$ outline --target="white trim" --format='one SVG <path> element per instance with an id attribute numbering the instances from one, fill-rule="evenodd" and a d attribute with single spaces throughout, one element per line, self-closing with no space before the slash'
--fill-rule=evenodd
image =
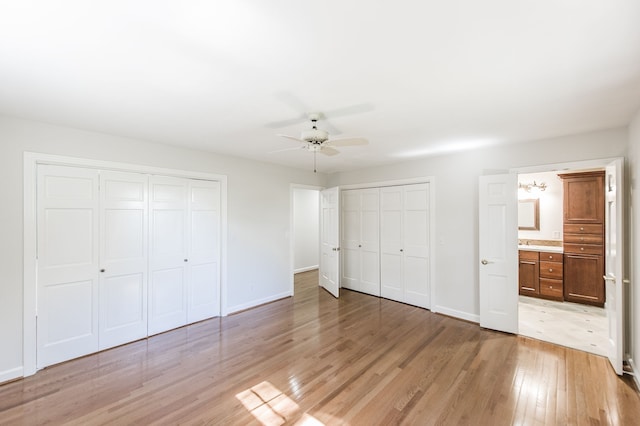
<path id="1" fill-rule="evenodd" d="M 261 305 L 275 301 L 293 296 L 293 294 L 289 292 L 284 292 L 278 294 L 259 299 L 231 307 L 228 308 L 228 315 L 241 311 L 248 309 L 257 307 Z"/>
<path id="2" fill-rule="evenodd" d="M 565 172 L 575 171 L 579 169 L 602 168 L 614 161 L 625 157 L 612 157 L 614 158 L 597 159 L 557 163 L 548 164 L 524 167 L 518 167 L 509 169 L 509 173 L 528 174 L 542 172 L 547 172 L 556 171 L 560 173 Z"/>
<path id="3" fill-rule="evenodd" d="M 317 270 L 319 267 L 319 265 L 312 265 L 314 266 L 302 267 L 303 268 L 294 269 L 294 274 L 305 272 L 313 270 Z"/>
<path id="4" fill-rule="evenodd" d="M 355 184 L 341 185 L 338 187 L 342 190 L 358 189 L 371 188 L 377 188 L 391 186 L 407 185 L 411 184 L 430 183 L 435 180 L 435 176 L 425 176 L 421 177 L 411 178 L 383 181 Z"/>
<path id="5" fill-rule="evenodd" d="M 0 385 L 6 382 L 23 377 L 23 367 L 17 367 L 8 370 L 2 371 L 0 371 Z"/>
<path id="6" fill-rule="evenodd" d="M 36 343 L 37 333 L 36 273 L 37 267 L 36 252 L 36 182 L 37 164 L 44 164 L 91 168 L 106 170 L 134 172 L 148 174 L 208 180 L 220 182 L 221 239 L 220 256 L 220 314 L 225 317 L 229 311 L 227 303 L 227 176 L 218 174 L 148 166 L 134 164 L 46 154 L 24 151 L 23 183 L 24 208 L 23 215 L 23 306 L 23 361 L 22 372 L 25 377 L 33 374 L 37 371 L 36 362 L 37 347 Z"/>
<path id="7" fill-rule="evenodd" d="M 636 389 L 640 389 L 640 379 L 639 375 L 640 371 L 638 371 L 632 358 L 628 358 L 627 362 L 632 371 L 628 372 L 625 371 L 624 373 L 631 375 L 636 385 Z"/>
<path id="8" fill-rule="evenodd" d="M 480 323 L 480 317 L 476 314 L 472 314 L 465 312 L 449 308 L 439 305 L 431 312 L 435 312 L 452 317 L 468 321 L 476 323 Z"/>

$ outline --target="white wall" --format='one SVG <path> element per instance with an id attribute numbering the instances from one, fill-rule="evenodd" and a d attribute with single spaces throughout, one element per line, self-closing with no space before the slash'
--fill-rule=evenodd
<path id="1" fill-rule="evenodd" d="M 319 191 L 313 189 L 293 188 L 294 244 L 294 272 L 301 272 L 317 268 L 319 264 Z"/>
<path id="2" fill-rule="evenodd" d="M 518 239 L 557 240 L 562 241 L 563 219 L 563 184 L 556 172 L 541 172 L 543 173 L 523 174 L 518 174 L 518 182 L 525 184 L 535 182 L 538 184 L 544 182 L 547 186 L 546 190 L 539 193 L 540 227 L 539 231 L 523 230 L 518 230 Z M 526 196 L 524 198 L 534 198 Z"/>
<path id="3" fill-rule="evenodd" d="M 23 286 L 23 152 L 28 151 L 136 164 L 227 175 L 228 179 L 228 305 L 229 310 L 240 309 L 288 295 L 290 291 L 290 183 L 323 186 L 324 175 L 199 151 L 185 149 L 29 121 L 0 117 L 0 193 L 3 199 L 0 216 L 0 381 L 21 375 L 22 360 Z"/>
<path id="4" fill-rule="evenodd" d="M 640 366 L 640 291 L 637 287 L 640 280 L 640 206 L 633 200 L 640 200 L 640 191 L 638 187 L 640 176 L 640 111 L 638 111 L 630 124 L 629 129 L 628 162 L 627 181 L 629 188 L 627 192 L 631 195 L 627 199 L 630 213 L 628 219 L 629 229 L 627 233 L 629 237 L 631 249 L 627 256 L 630 282 L 630 292 L 628 299 L 629 316 L 628 329 L 626 335 L 629 340 L 627 349 L 635 364 L 636 375 Z"/>
<path id="5" fill-rule="evenodd" d="M 350 172 L 329 175 L 329 186 L 426 176 L 434 176 L 436 231 L 435 263 L 436 273 L 435 285 L 436 309 L 441 312 L 476 321 L 479 313 L 478 288 L 478 179 L 480 175 L 515 168 L 592 159 L 625 156 L 628 139 L 626 127 L 611 130 L 531 142 L 514 144 L 422 159 Z"/>

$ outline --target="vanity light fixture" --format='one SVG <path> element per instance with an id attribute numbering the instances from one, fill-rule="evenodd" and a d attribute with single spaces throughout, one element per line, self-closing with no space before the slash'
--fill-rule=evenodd
<path id="1" fill-rule="evenodd" d="M 534 180 L 533 183 L 524 184 L 520 182 L 518 188 L 530 193 L 533 191 L 536 192 L 541 191 L 545 191 L 547 187 L 547 186 L 543 181 L 539 184 L 537 184 Z"/>

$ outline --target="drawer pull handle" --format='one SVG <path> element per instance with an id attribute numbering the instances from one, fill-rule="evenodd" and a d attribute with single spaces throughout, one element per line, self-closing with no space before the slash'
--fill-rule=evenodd
<path id="1" fill-rule="evenodd" d="M 580 227 L 580 231 L 583 231 L 585 229 L 582 227 Z"/>
<path id="2" fill-rule="evenodd" d="M 583 251 L 584 251 L 584 247 L 581 247 L 580 250 Z"/>
<path id="3" fill-rule="evenodd" d="M 553 269 L 551 268 L 549 268 L 549 272 L 553 272 Z"/>
<path id="4" fill-rule="evenodd" d="M 549 258 L 550 259 L 552 259 L 554 257 L 550 255 Z"/>

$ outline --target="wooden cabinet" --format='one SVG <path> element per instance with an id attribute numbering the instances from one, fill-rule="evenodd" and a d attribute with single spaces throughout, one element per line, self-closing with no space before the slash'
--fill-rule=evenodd
<path id="1" fill-rule="evenodd" d="M 528 296 L 539 297 L 558 300 L 563 300 L 563 255 L 560 253 L 519 250 L 519 294 Z"/>
<path id="2" fill-rule="evenodd" d="M 535 251 L 529 251 L 519 250 L 519 295 L 536 296 L 540 294 L 539 287 L 539 253 Z"/>
<path id="3" fill-rule="evenodd" d="M 564 241 L 564 299 L 568 301 L 603 306 L 605 301 L 604 272 L 604 216 L 605 212 L 604 193 L 604 170 L 591 172 L 563 174 L 559 176 L 563 179 L 564 193 L 564 221 L 563 225 Z"/>
<path id="4" fill-rule="evenodd" d="M 540 262 L 539 274 L 540 278 L 539 287 L 540 295 L 543 297 L 558 300 L 563 300 L 563 280 L 564 276 L 563 271 L 564 267 L 563 262 L 563 254 L 551 252 L 540 252 L 539 256 Z"/>

